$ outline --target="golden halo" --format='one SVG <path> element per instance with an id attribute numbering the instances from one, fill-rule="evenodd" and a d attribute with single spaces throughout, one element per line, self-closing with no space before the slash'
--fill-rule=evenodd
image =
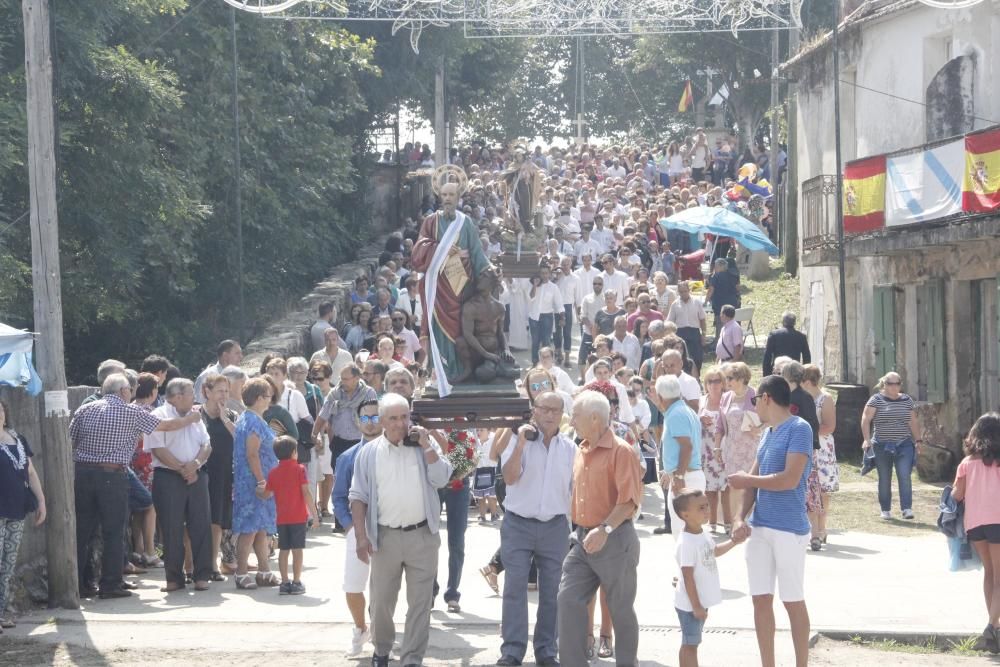
<path id="1" fill-rule="evenodd" d="M 442 187 L 446 184 L 455 182 L 458 186 L 458 194 L 461 195 L 466 191 L 468 184 L 468 178 L 465 172 L 461 167 L 451 164 L 438 166 L 434 171 L 432 177 L 432 187 L 434 194 L 440 196 Z"/>

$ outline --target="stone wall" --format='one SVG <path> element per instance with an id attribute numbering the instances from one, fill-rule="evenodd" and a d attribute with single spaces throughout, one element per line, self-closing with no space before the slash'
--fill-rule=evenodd
<path id="1" fill-rule="evenodd" d="M 244 346 L 243 368 L 250 375 L 258 374 L 262 360 L 270 352 L 284 357 L 300 355 L 308 358 L 313 351 L 310 336 L 310 329 L 317 319 L 318 306 L 321 302 L 331 300 L 338 306 L 335 321 L 342 334 L 346 336 L 346 329 L 343 325 L 350 311 L 349 297 L 353 280 L 359 275 L 370 275 L 377 262 L 379 254 L 383 251 L 388 234 L 384 234 L 358 250 L 353 261 L 337 265 L 325 280 L 315 285 L 311 292 L 302 298 L 293 309 L 278 320 L 272 323 L 257 337 Z"/>

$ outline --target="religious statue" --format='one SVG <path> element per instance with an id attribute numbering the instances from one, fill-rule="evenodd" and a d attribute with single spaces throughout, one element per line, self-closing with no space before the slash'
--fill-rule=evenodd
<path id="1" fill-rule="evenodd" d="M 525 152 L 521 147 L 515 150 L 512 167 L 500 174 L 504 185 L 505 220 L 512 229 L 529 234 L 534 230 L 533 220 L 535 211 L 542 193 L 542 172 L 534 162 L 528 159 Z"/>
<path id="2" fill-rule="evenodd" d="M 503 330 L 506 309 L 499 301 L 499 277 L 493 266 L 488 266 L 475 279 L 475 294 L 462 304 L 461 322 L 463 335 L 456 341 L 457 353 L 464 369 L 463 375 L 453 379 L 457 384 L 474 375 L 478 382 L 486 384 L 498 378 L 514 379 L 520 376 L 520 369 L 515 366 L 513 356 L 510 352 Z"/>
<path id="3" fill-rule="evenodd" d="M 434 192 L 441 198 L 442 210 L 431 214 L 423 222 L 411 255 L 412 269 L 424 273 L 420 289 L 424 297 L 425 316 L 422 325 L 424 335 L 428 338 L 432 366 L 435 370 L 439 395 L 446 396 L 451 392 L 451 382 L 469 377 L 457 351 L 456 344 L 462 337 L 462 304 L 471 291 L 472 279 L 490 265 L 484 252 L 475 223 L 456 208 L 467 185 L 467 177 L 462 169 L 453 165 L 443 165 L 434 171 L 432 184 Z"/>

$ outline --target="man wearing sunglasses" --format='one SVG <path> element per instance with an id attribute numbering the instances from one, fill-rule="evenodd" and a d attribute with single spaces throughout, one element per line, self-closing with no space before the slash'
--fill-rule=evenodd
<path id="1" fill-rule="evenodd" d="M 533 637 L 535 664 L 540 665 L 557 665 L 557 597 L 562 564 L 568 549 L 567 531 L 576 445 L 558 430 L 565 407 L 562 398 L 548 387 L 535 397 L 533 408 L 533 423 L 519 428 L 515 446 L 506 448 L 501 456 L 502 472 L 506 484 L 505 515 L 501 530 L 501 555 L 505 570 L 501 631 L 503 642 L 497 665 L 520 665 L 526 654 L 529 628 L 527 589 L 532 559 L 538 568 L 538 606 Z"/>
<path id="2" fill-rule="evenodd" d="M 359 404 L 356 413 L 356 424 L 361 433 L 361 440 L 338 457 L 333 494 L 334 511 L 337 519 L 346 531 L 346 540 L 343 587 L 348 608 L 355 624 L 351 647 L 346 656 L 351 657 L 359 655 L 370 638 L 370 632 L 366 622 L 366 605 L 365 594 L 370 566 L 358 558 L 356 551 L 356 539 L 348 496 L 353 477 L 354 462 L 359 450 L 382 434 L 382 429 L 377 400 L 365 400 Z"/>
<path id="3" fill-rule="evenodd" d="M 757 452 L 756 461 L 749 473 L 738 472 L 728 476 L 728 485 L 735 490 L 744 490 L 742 507 L 733 524 L 733 539 L 749 538 L 746 545 L 746 557 L 750 594 L 753 601 L 755 623 L 762 665 L 768 667 L 775 665 L 774 641 L 775 625 L 773 602 L 776 579 L 780 597 L 788 613 L 797 665 L 807 665 L 810 624 L 804 596 L 804 567 L 810 527 L 805 504 L 806 482 L 812 465 L 813 433 L 808 423 L 790 412 L 791 388 L 784 378 L 772 375 L 764 378 L 751 401 L 763 423 L 767 425 Z"/>

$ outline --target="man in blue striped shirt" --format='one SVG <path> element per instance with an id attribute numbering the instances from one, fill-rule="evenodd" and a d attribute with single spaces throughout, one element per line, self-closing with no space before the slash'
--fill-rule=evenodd
<path id="1" fill-rule="evenodd" d="M 748 538 L 746 549 L 749 587 L 754 606 L 754 616 L 762 667 L 775 667 L 774 641 L 775 625 L 773 602 L 776 579 L 780 597 L 787 610 L 798 667 L 807 665 L 810 623 L 804 596 L 804 564 L 810 529 L 805 503 L 806 483 L 812 464 L 812 429 L 808 423 L 790 412 L 790 385 L 781 376 L 767 376 L 761 383 L 752 401 L 762 422 L 769 427 L 763 435 L 754 466 L 749 473 L 738 472 L 727 477 L 730 487 L 736 490 L 745 489 L 741 511 L 733 525 L 733 539 Z"/>

